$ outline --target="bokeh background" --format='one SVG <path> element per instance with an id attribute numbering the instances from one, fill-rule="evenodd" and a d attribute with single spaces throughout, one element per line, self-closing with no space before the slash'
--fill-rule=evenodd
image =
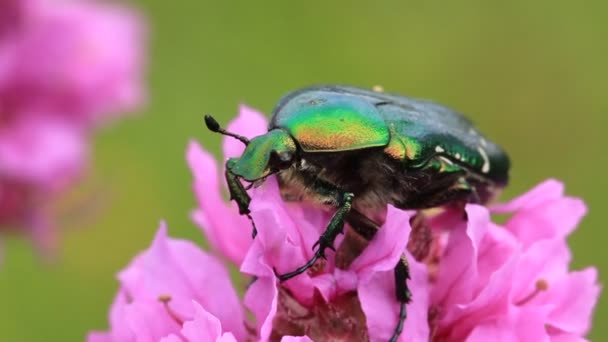
<path id="1" fill-rule="evenodd" d="M 289 2 L 281 1 L 249 2 L 185 0 L 180 1 L 144 0 L 133 2 L 148 18 L 150 27 L 149 104 L 138 116 L 115 123 L 96 137 L 93 172 L 78 189 L 68 194 L 57 206 L 57 216 L 64 229 L 60 235 L 61 250 L 55 262 L 42 262 L 26 241 L 14 238 L 6 241 L 0 275 L 0 341 L 81 341 L 89 329 L 106 329 L 108 309 L 118 285 L 114 275 L 138 252 L 148 246 L 161 218 L 168 220 L 171 236 L 190 238 L 204 245 L 200 232 L 189 219 L 189 212 L 195 205 L 184 154 L 189 138 L 197 139 L 218 155 L 220 138 L 207 132 L 202 121 L 203 113 L 212 113 L 224 124 L 234 115 L 240 102 L 269 113 L 279 96 L 295 88 L 318 83 L 339 83 L 369 87 L 380 84 L 388 91 L 435 100 L 469 114 L 484 133 L 505 147 L 513 159 L 512 183 L 502 198 L 511 198 L 550 176 L 565 181 L 569 194 L 585 198 L 591 211 L 570 239 L 574 252 L 573 268 L 597 264 L 604 282 L 608 273 L 607 185 L 608 141 L 604 135 L 608 125 L 608 4 L 604 1 L 518 1 L 499 2 L 477 1 L 321 1 Z M 603 295 L 597 308 L 591 341 L 608 340 L 608 296 Z"/>

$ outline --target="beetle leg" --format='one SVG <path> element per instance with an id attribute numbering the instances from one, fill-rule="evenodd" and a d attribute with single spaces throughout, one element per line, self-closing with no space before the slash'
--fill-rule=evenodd
<path id="1" fill-rule="evenodd" d="M 236 175 L 231 172 L 229 168 L 226 167 L 225 176 L 229 191 L 230 200 L 234 200 L 236 202 L 239 209 L 239 214 L 247 216 L 251 222 L 253 227 L 252 236 L 254 239 L 257 234 L 257 230 L 255 224 L 250 214 L 249 206 L 251 199 L 247 192 L 245 188 Z"/>
<path id="2" fill-rule="evenodd" d="M 396 297 L 400 304 L 400 311 L 398 324 L 389 342 L 397 342 L 398 338 L 403 330 L 404 323 L 407 317 L 407 306 L 411 301 L 411 293 L 407 285 L 407 281 L 410 279 L 409 266 L 405 255 L 402 255 L 394 270 Z"/>
<path id="3" fill-rule="evenodd" d="M 304 272 L 315 264 L 316 261 L 320 258 L 326 259 L 325 249 L 329 248 L 335 251 L 333 244 L 338 234 L 342 233 L 345 219 L 351 209 L 354 196 L 352 193 L 342 193 L 340 197 L 340 204 L 337 211 L 333 216 L 329 223 L 317 242 L 312 247 L 316 250 L 312 258 L 304 265 L 291 272 L 283 274 L 277 274 L 278 279 L 281 281 L 287 280 Z"/>

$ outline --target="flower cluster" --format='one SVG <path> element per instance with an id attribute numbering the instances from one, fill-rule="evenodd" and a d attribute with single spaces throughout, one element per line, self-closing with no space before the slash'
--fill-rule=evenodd
<path id="1" fill-rule="evenodd" d="M 161 227 L 152 245 L 119 274 L 120 288 L 110 312 L 110 332 L 90 333 L 88 341 L 270 341 L 388 341 L 397 325 L 399 305 L 395 297 L 394 266 L 404 252 L 409 263 L 411 278 L 408 283 L 413 295 L 404 329 L 398 341 L 480 341 L 503 340 L 534 341 L 581 341 L 589 330 L 593 309 L 600 292 L 595 268 L 574 272 L 568 270 L 570 258 L 566 238 L 575 228 L 587 209 L 581 200 L 564 196 L 562 184 L 552 180 L 542 183 L 526 194 L 507 203 L 488 208 L 477 205 L 466 205 L 465 215 L 448 211 L 432 214 L 424 214 L 388 207 L 383 225 L 371 242 L 366 243 L 349 230 L 335 242 L 339 248 L 307 272 L 283 283 L 277 282 L 273 267 L 281 274 L 299 267 L 312 256 L 312 248 L 331 216 L 326 212 L 295 203 L 286 203 L 281 198 L 277 181 L 270 177 L 262 186 L 251 190 L 251 214 L 258 230 L 257 238 L 251 239 L 251 222 L 239 215 L 236 206 L 224 201 L 220 169 L 210 154 L 193 141 L 188 148 L 187 159 L 194 175 L 194 189 L 199 204 L 191 217 L 203 230 L 217 255 L 239 266 L 242 273 L 252 276 L 241 303 L 224 267 L 218 258 L 200 250 L 190 242 L 166 238 L 166 228 Z M 239 116 L 227 129 L 250 137 L 264 133 L 266 122 L 262 115 L 243 106 Z M 226 139 L 223 146 L 224 157 L 237 156 L 244 148 L 236 141 Z M 490 213 L 511 215 L 504 225 L 492 223 Z M 245 309 L 252 313 L 248 320 Z"/>
<path id="2" fill-rule="evenodd" d="M 0 230 L 14 229 L 26 231 L 44 249 L 52 246 L 52 235 L 44 208 L 51 198 L 71 184 L 83 169 L 87 158 L 87 139 L 92 130 L 108 118 L 135 109 L 142 101 L 141 78 L 144 36 L 143 26 L 138 16 L 130 10 L 114 5 L 83 1 L 9 0 L 0 2 Z"/>

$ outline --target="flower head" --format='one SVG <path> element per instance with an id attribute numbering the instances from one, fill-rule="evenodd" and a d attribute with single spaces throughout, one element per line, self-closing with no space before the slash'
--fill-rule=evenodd
<path id="1" fill-rule="evenodd" d="M 141 83 L 142 45 L 144 37 L 143 26 L 137 14 L 123 7 L 88 1 L 49 2 L 42 0 L 24 0 L 29 5 L 23 10 L 21 23 L 6 35 L 0 43 L 0 90 L 3 116 L 17 115 L 24 110 L 34 111 L 53 108 L 52 114 L 68 118 L 72 122 L 88 126 L 111 114 L 132 110 L 141 103 L 142 96 Z"/>
<path id="2" fill-rule="evenodd" d="M 358 334 L 366 334 L 373 340 L 389 339 L 397 322 L 398 308 L 394 293 L 393 267 L 404 251 L 408 257 L 412 279 L 408 283 L 415 299 L 408 307 L 409 314 L 401 340 L 432 338 L 436 340 L 453 339 L 507 333 L 506 328 L 523 337 L 530 328 L 544 336 L 583 336 L 588 330 L 593 307 L 599 294 L 595 268 L 573 273 L 568 271 L 569 253 L 565 238 L 576 226 L 586 210 L 581 200 L 563 196 L 563 186 L 555 181 L 547 181 L 526 194 L 507 203 L 489 209 L 478 205 L 466 205 L 466 219 L 459 213 L 447 212 L 424 220 L 425 214 L 419 213 L 431 230 L 433 254 L 418 263 L 406 250 L 412 214 L 389 206 L 384 225 L 362 253 L 347 268 L 339 267 L 340 250 L 312 270 L 285 283 L 277 284 L 273 270 L 287 272 L 300 266 L 312 257 L 312 247 L 329 221 L 331 214 L 295 203 L 286 203 L 281 199 L 276 181 L 270 177 L 265 184 L 251 192 L 251 214 L 258 228 L 258 236 L 252 243 L 233 238 L 236 231 L 249 226 L 246 220 L 238 217 L 236 208 L 221 212 L 204 202 L 212 198 L 215 205 L 226 206 L 220 196 L 209 192 L 210 187 L 200 185 L 197 192 L 201 205 L 196 213 L 206 219 L 200 221 L 215 246 L 235 246 L 234 255 L 248 247 L 246 257 L 229 258 L 236 262 L 242 260 L 241 269 L 245 274 L 254 275 L 257 280 L 246 292 L 245 304 L 254 312 L 269 316 L 265 321 L 257 321 L 261 339 L 287 334 L 304 333 L 316 339 L 328 338 L 328 320 L 341 320 L 343 331 Z M 197 184 L 213 179 L 213 189 L 217 189 L 217 168 L 208 155 L 195 143 L 191 143 L 189 159 Z M 229 129 L 251 137 L 263 133 L 261 115 L 243 106 L 240 115 Z M 491 212 L 512 214 L 504 226 L 493 223 L 490 217 Z M 243 149 L 239 142 L 232 140 L 234 145 L 224 149 L 225 157 L 238 155 Z M 518 331 L 511 329 L 528 314 L 537 318 Z M 563 303 L 566 289 L 577 289 L 577 295 L 570 297 L 575 306 Z M 356 244 L 350 238 L 335 242 L 345 250 Z M 196 163 L 195 155 L 206 155 L 205 163 Z M 346 300 L 345 295 L 356 293 L 352 300 Z M 341 306 L 355 313 L 348 316 Z M 205 222 L 223 222 L 219 224 L 205 224 Z M 338 331 L 331 337 L 340 338 Z M 249 119 L 250 125 L 242 125 Z"/>
<path id="3" fill-rule="evenodd" d="M 88 154 L 87 141 L 93 128 L 108 116 L 134 109 L 141 101 L 141 86 L 143 26 L 137 15 L 124 7 L 94 2 L 29 0 L 18 1 L 10 0 L 0 2 L 0 230 L 27 231 L 37 243 L 47 249 L 52 248 L 51 220 L 46 217 L 48 204 L 62 191 L 76 180 L 84 171 Z"/>
<path id="4" fill-rule="evenodd" d="M 208 327 L 200 333 L 210 334 L 220 329 L 241 340 L 245 336 L 244 315 L 235 290 L 232 286 L 227 271 L 215 257 L 207 254 L 190 242 L 168 238 L 166 226 L 162 223 L 150 248 L 136 257 L 129 266 L 117 276 L 121 285 L 111 310 L 110 317 L 111 331 L 107 333 L 94 333 L 89 340 L 101 341 L 102 336 L 107 341 L 136 341 L 145 336 L 151 340 L 166 338 L 171 341 L 173 335 L 189 335 L 196 336 L 196 326 Z M 209 341 L 205 339 L 193 339 L 193 341 Z M 219 339 L 220 332 L 212 340 Z"/>
<path id="5" fill-rule="evenodd" d="M 488 209 L 470 204 L 467 208 L 467 220 L 449 229 L 449 236 L 441 260 L 436 282 L 431 291 L 432 307 L 434 314 L 434 336 L 438 339 L 460 339 L 470 336 L 486 340 L 490 336 L 513 336 L 521 340 L 536 341 L 559 337 L 583 336 L 589 331 L 593 308 L 599 295 L 596 270 L 592 268 L 576 272 L 569 272 L 570 253 L 565 238 L 576 226 L 586 211 L 583 201 L 563 196 L 563 184 L 550 180 L 541 184 L 526 194 L 506 204 L 495 206 L 494 212 L 513 213 L 504 227 L 491 223 Z"/>
<path id="6" fill-rule="evenodd" d="M 122 271 L 121 276 L 121 292 L 128 288 L 130 293 L 142 293 L 141 288 L 158 288 L 148 296 L 129 295 L 129 305 L 138 305 L 144 297 L 159 308 L 159 294 L 168 293 L 181 299 L 171 306 L 169 326 L 163 333 L 176 340 L 199 341 L 187 332 L 189 327 L 197 327 L 199 333 L 210 334 L 208 340 L 223 338 L 238 340 L 328 340 L 345 341 L 358 340 L 387 341 L 393 334 L 398 321 L 399 305 L 395 293 L 394 268 L 402 255 L 408 260 L 410 277 L 407 283 L 414 299 L 407 306 L 407 320 L 398 341 L 507 340 L 537 341 L 554 339 L 581 340 L 589 330 L 593 308 L 599 296 L 596 270 L 592 268 L 576 272 L 569 271 L 570 253 L 565 239 L 587 210 L 581 200 L 564 196 L 562 184 L 551 180 L 541 184 L 526 194 L 507 203 L 488 208 L 480 205 L 467 204 L 464 211 L 405 211 L 389 205 L 386 212 L 380 214 L 384 222 L 371 241 L 366 241 L 346 225 L 345 234 L 336 240 L 336 252 L 327 252 L 327 259 L 318 261 L 311 269 L 285 282 L 278 282 L 275 274 L 294 270 L 313 257 L 312 248 L 330 220 L 331 212 L 282 199 L 278 182 L 271 176 L 260 186 L 249 190 L 251 215 L 259 233 L 252 242 L 250 234 L 251 222 L 238 214 L 236 206 L 224 202 L 219 179 L 220 169 L 213 160 L 197 143 L 191 142 L 188 151 L 188 161 L 194 174 L 194 187 L 199 206 L 193 213 L 193 220 L 203 228 L 215 252 L 240 265 L 241 272 L 253 278 L 245 292 L 243 304 L 256 318 L 244 324 L 248 327 L 244 338 L 237 327 L 227 328 L 221 315 L 213 313 L 213 304 L 205 299 L 215 290 L 200 292 L 205 286 L 189 280 L 190 275 L 213 272 L 224 279 L 225 274 L 200 262 L 185 267 L 175 263 L 167 268 L 168 260 L 183 260 L 172 256 L 148 258 L 146 272 Z M 249 137 L 263 133 L 264 120 L 261 114 L 242 106 L 241 113 L 231 129 Z M 224 150 L 227 156 L 239 155 L 242 145 L 225 142 Z M 511 214 L 510 219 L 502 226 L 491 221 L 491 213 Z M 113 332 L 121 324 L 137 319 L 124 317 L 111 319 Z M 131 279 L 145 279 L 151 284 L 144 287 L 126 284 Z M 166 300 L 157 314 L 167 319 Z M 115 317 L 116 306 L 125 307 L 119 296 L 110 316 Z M 194 299 L 199 306 L 190 308 L 186 299 Z M 234 127 L 250 121 L 240 132 Z M 185 292 L 181 283 L 193 284 Z M 147 336 L 131 330 L 131 336 Z M 144 318 L 148 310 L 137 313 Z M 156 268 L 173 272 L 158 272 Z"/>
<path id="7" fill-rule="evenodd" d="M 215 341 L 219 342 L 246 341 L 247 333 L 243 308 L 232 285 L 227 271 L 217 258 L 204 252 L 189 241 L 168 238 L 166 225 L 162 223 L 150 248 L 137 256 L 126 269 L 119 273 L 120 287 L 110 311 L 110 332 L 91 332 L 86 340 L 93 342 L 159 341 L 166 342 L 204 342 Z"/>

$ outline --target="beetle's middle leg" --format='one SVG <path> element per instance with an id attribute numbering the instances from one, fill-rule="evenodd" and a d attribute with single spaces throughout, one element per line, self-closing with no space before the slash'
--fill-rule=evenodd
<path id="1" fill-rule="evenodd" d="M 287 280 L 304 272 L 315 264 L 316 261 L 320 258 L 326 258 L 325 253 L 326 248 L 328 248 L 335 251 L 333 244 L 336 238 L 343 230 L 345 220 L 352 207 L 354 197 L 353 193 L 343 192 L 338 197 L 339 205 L 337 210 L 330 221 L 325 230 L 321 235 L 319 239 L 313 246 L 316 250 L 312 258 L 304 265 L 291 272 L 283 274 L 277 274 L 278 279 L 282 281 Z"/>

